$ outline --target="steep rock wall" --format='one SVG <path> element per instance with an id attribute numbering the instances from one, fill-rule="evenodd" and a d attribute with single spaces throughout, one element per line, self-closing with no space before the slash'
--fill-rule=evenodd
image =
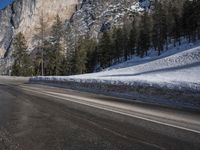
<path id="1" fill-rule="evenodd" d="M 71 17 L 71 16 L 74 12 L 77 4 L 78 4 L 78 0 L 16 0 L 14 3 L 3 10 L 0 10 L 0 58 L 3 58 L 7 56 L 12 45 L 12 40 L 14 36 L 15 35 L 20 32 L 22 32 L 25 36 L 27 40 L 29 49 L 33 49 L 34 45 L 36 44 L 35 41 L 34 36 L 37 34 L 39 26 L 40 19 L 43 15 L 44 21 L 47 25 L 47 29 L 52 26 L 53 23 L 56 15 L 59 14 L 63 22 L 67 19 Z"/>

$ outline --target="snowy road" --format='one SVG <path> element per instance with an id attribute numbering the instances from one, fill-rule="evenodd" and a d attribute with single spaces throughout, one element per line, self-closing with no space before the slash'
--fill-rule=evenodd
<path id="1" fill-rule="evenodd" d="M 25 84 L 21 81 L 13 81 L 4 79 L 0 79 L 0 150 L 6 150 L 10 149 L 15 150 L 45 150 L 50 149 L 57 150 L 80 150 L 92 150 L 96 149 L 103 150 L 119 150 L 166 149 L 199 149 L 200 145 L 200 117 L 198 112 L 187 112 L 154 106 L 134 103 L 127 101 L 126 103 L 120 99 L 116 98 L 57 88 L 39 85 Z"/>

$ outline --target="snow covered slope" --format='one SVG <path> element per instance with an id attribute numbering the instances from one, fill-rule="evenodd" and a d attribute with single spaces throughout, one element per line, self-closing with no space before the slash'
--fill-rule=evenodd
<path id="1" fill-rule="evenodd" d="M 126 85 L 131 86 L 138 85 L 140 86 L 163 87 L 171 89 L 185 90 L 200 91 L 200 46 L 196 46 L 195 48 L 190 48 L 186 50 L 178 50 L 174 50 L 174 49 L 167 51 L 160 56 L 151 56 L 140 59 L 133 58 L 133 59 L 121 64 L 114 66 L 103 71 L 98 73 L 80 75 L 64 77 L 38 77 L 34 79 L 38 79 L 47 80 L 72 81 L 84 83 L 103 83 L 117 85 Z M 192 46 L 188 44 L 186 48 Z"/>

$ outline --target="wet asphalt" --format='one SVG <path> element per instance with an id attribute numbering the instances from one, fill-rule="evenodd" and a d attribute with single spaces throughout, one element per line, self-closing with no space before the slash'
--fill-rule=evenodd
<path id="1" fill-rule="evenodd" d="M 0 82 L 0 150 L 155 150 L 159 149 L 174 150 L 200 150 L 200 135 L 198 134 L 160 125 L 139 119 L 129 117 L 86 106 L 68 101 L 66 101 L 48 96 L 33 93 L 25 91 L 19 87 L 19 83 L 13 84 L 4 82 Z"/>

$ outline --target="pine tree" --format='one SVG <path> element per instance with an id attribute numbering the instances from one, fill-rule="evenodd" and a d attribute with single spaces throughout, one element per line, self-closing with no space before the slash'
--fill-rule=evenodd
<path id="1" fill-rule="evenodd" d="M 35 57 L 33 62 L 34 64 L 34 75 L 37 76 L 42 75 L 42 64 L 43 60 L 42 62 L 43 58 L 43 55 L 41 49 L 41 47 L 40 49 L 38 45 L 37 49 L 35 49 L 36 52 Z"/>
<path id="2" fill-rule="evenodd" d="M 66 52 L 65 65 L 65 69 L 66 75 L 72 75 L 73 73 L 73 60 L 75 53 L 74 55 L 74 50 L 73 50 L 69 48 L 68 48 Z"/>
<path id="3" fill-rule="evenodd" d="M 176 7 L 173 7 L 172 12 L 173 17 L 174 21 L 173 27 L 172 30 L 172 36 L 174 39 L 174 48 L 176 45 L 177 40 L 178 41 L 180 46 L 181 44 L 181 39 L 180 41 L 181 35 L 181 28 L 182 30 L 181 25 L 181 18 L 177 12 L 177 11 Z"/>
<path id="4" fill-rule="evenodd" d="M 175 8 L 172 3 L 171 0 L 167 5 L 167 13 L 166 17 L 167 31 L 168 40 L 166 42 L 166 47 L 168 50 L 168 46 L 169 42 L 171 45 L 171 40 L 173 37 L 173 30 L 175 22 L 174 16 L 174 12 L 172 11 L 176 10 L 173 8 Z M 175 13 L 177 13 L 176 11 Z"/>
<path id="5" fill-rule="evenodd" d="M 111 65 L 111 58 L 112 48 L 110 36 L 108 32 L 104 32 L 101 39 L 100 39 L 98 48 L 99 50 L 99 56 L 100 66 L 103 68 L 105 68 Z"/>
<path id="6" fill-rule="evenodd" d="M 55 63 L 53 63 L 55 59 L 55 56 L 53 50 L 53 46 L 51 42 L 47 40 L 45 40 L 44 43 L 43 54 L 44 52 L 44 74 L 47 75 L 54 75 L 54 71 L 53 71 L 55 67 Z"/>
<path id="7" fill-rule="evenodd" d="M 129 46 L 130 53 L 128 54 L 133 55 L 135 54 L 135 50 L 137 43 L 137 33 L 138 35 L 137 31 L 136 20 L 134 19 L 132 23 L 132 28 L 129 35 L 128 48 Z"/>
<path id="8" fill-rule="evenodd" d="M 12 57 L 13 55 L 14 63 L 12 69 L 12 75 L 15 76 L 30 76 L 32 75 L 32 71 L 33 69 L 31 63 L 30 58 L 27 51 L 27 44 L 24 36 L 21 32 L 19 33 L 15 36 L 13 46 L 14 44 L 14 51 Z"/>
<path id="9" fill-rule="evenodd" d="M 36 62 L 34 62 L 35 73 L 33 74 L 38 75 L 42 75 L 43 77 L 44 73 L 44 55 L 43 51 L 44 47 L 45 35 L 47 26 L 47 22 L 44 21 L 44 17 L 43 12 L 42 10 L 42 15 L 41 15 L 39 24 L 37 28 L 36 29 L 38 32 L 35 36 L 38 41 L 39 39 L 38 45 L 36 49 L 37 49 L 36 58 L 35 57 Z"/>
<path id="10" fill-rule="evenodd" d="M 195 0 L 195 6 L 194 4 L 195 9 L 194 7 L 195 13 L 196 27 L 197 29 L 197 38 L 200 39 L 200 0 Z"/>
<path id="11" fill-rule="evenodd" d="M 189 43 L 193 40 L 194 40 L 195 23 L 194 10 L 194 6 L 193 1 L 187 0 L 184 3 L 183 7 L 182 22 L 183 20 L 182 24 L 185 36 L 188 38 Z"/>
<path id="12" fill-rule="evenodd" d="M 83 43 L 87 43 L 86 44 L 84 49 L 87 51 L 87 55 L 86 68 L 86 72 L 89 73 L 93 72 L 94 71 L 96 66 L 97 66 L 98 61 L 96 60 L 98 60 L 97 49 L 97 44 L 95 40 L 89 39 L 85 39 L 87 40 Z"/>
<path id="13" fill-rule="evenodd" d="M 74 65 L 74 73 L 77 74 L 82 74 L 86 72 L 86 65 L 85 65 L 86 63 L 87 53 L 82 46 L 83 46 L 82 43 L 83 42 L 82 39 L 79 39 L 79 41 L 75 52 Z"/>
<path id="14" fill-rule="evenodd" d="M 146 12 L 142 15 L 139 27 L 139 33 L 138 44 L 139 54 L 142 58 L 144 55 L 145 53 L 147 56 L 147 51 L 149 50 L 150 46 L 150 27 L 149 29 L 150 25 L 150 19 L 147 12 Z"/>
<path id="15" fill-rule="evenodd" d="M 54 69 L 52 69 L 55 64 L 54 62 L 53 64 L 53 62 L 55 55 L 53 53 L 53 45 L 49 42 L 51 41 L 45 40 L 44 40 L 43 44 L 38 46 L 36 50 L 35 48 L 36 54 L 35 52 L 35 57 L 33 63 L 34 61 L 34 70 L 35 68 L 34 75 L 36 75 L 37 76 L 42 74 L 42 62 L 43 64 L 43 74 L 46 75 L 54 75 L 53 71 L 52 70 Z M 41 45 L 42 47 L 42 48 L 40 47 Z"/>
<path id="16" fill-rule="evenodd" d="M 58 43 L 60 43 L 61 39 L 63 35 L 63 30 L 62 26 L 63 28 L 62 22 L 58 14 L 57 13 L 55 20 L 55 21 L 52 27 L 52 32 L 53 42 Z"/>
<path id="17" fill-rule="evenodd" d="M 124 24 L 122 32 L 122 40 L 123 38 L 122 45 L 123 51 L 124 61 L 127 61 L 128 59 L 129 52 L 127 51 L 129 50 L 128 45 L 128 33 L 126 25 Z"/>
<path id="18" fill-rule="evenodd" d="M 16 60 L 14 60 L 14 63 L 13 63 L 11 75 L 14 76 L 20 76 L 21 74 L 21 68 L 18 61 Z"/>
<path id="19" fill-rule="evenodd" d="M 123 43 L 122 45 L 123 39 L 123 33 L 121 28 L 114 28 L 113 32 L 112 33 L 112 42 L 113 54 L 113 58 L 115 62 L 116 60 L 118 64 L 120 61 L 120 59 L 123 55 Z"/>
<path id="20" fill-rule="evenodd" d="M 64 32 L 67 34 L 64 34 L 65 44 L 66 51 L 65 54 L 66 54 L 65 61 L 65 69 L 66 75 L 72 75 L 73 73 L 73 69 L 74 65 L 73 64 L 74 60 L 75 52 L 76 45 L 77 33 L 75 33 L 74 29 L 70 24 L 66 24 L 68 25 L 66 26 Z M 69 33 L 74 33 L 72 34 Z"/>
<path id="21" fill-rule="evenodd" d="M 74 57 L 73 61 L 74 65 L 73 71 L 74 69 L 74 74 L 81 74 L 89 72 L 93 72 L 95 67 L 97 63 L 97 55 L 95 49 L 96 51 L 96 42 L 93 40 L 89 39 L 89 37 L 82 37 L 81 39 L 80 37 L 77 43 Z"/>
<path id="22" fill-rule="evenodd" d="M 154 10 L 152 15 L 153 21 L 152 39 L 153 45 L 156 50 L 158 50 L 158 54 L 159 56 L 161 52 L 164 48 L 164 44 L 166 43 L 167 39 L 167 28 L 166 15 L 166 11 L 164 10 L 161 2 L 156 1 Z"/>
<path id="23" fill-rule="evenodd" d="M 64 57 L 63 53 L 62 55 L 63 49 L 61 43 L 61 42 L 63 35 L 63 31 L 62 22 L 59 16 L 57 15 L 54 23 L 52 27 L 52 39 L 51 39 L 54 44 L 53 45 L 53 50 L 55 57 L 55 61 L 54 59 L 55 66 L 54 70 L 55 75 L 61 75 L 62 69 L 62 64 Z"/>

